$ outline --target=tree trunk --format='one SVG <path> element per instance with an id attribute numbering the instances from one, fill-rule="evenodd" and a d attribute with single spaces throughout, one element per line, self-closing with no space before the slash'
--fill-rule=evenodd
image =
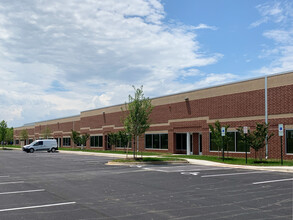
<path id="1" fill-rule="evenodd" d="M 134 137 L 133 140 L 133 157 L 135 160 L 136 156 L 135 158 L 136 152 L 136 143 L 135 138 L 137 137 Z"/>

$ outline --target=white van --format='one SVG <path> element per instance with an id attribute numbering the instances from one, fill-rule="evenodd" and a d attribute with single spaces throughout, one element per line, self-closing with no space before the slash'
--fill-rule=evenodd
<path id="1" fill-rule="evenodd" d="M 54 139 L 46 139 L 42 140 L 36 140 L 31 143 L 32 144 L 26 145 L 21 149 L 24 151 L 32 153 L 35 151 L 41 151 L 56 152 L 54 151 L 58 150 L 57 141 Z"/>

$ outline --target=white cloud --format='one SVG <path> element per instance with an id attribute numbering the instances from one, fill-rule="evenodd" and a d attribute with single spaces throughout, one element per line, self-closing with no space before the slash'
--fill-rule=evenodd
<path id="1" fill-rule="evenodd" d="M 197 26 L 193 27 L 194 30 L 202 29 L 206 29 L 217 30 L 217 27 L 213 26 L 211 26 L 204 24 L 200 23 L 202 24 L 200 24 Z"/>
<path id="2" fill-rule="evenodd" d="M 288 8 L 289 6 L 290 8 L 290 3 L 287 3 L 285 0 L 285 3 L 277 2 L 272 3 L 270 2 L 258 5 L 256 8 L 259 12 L 262 17 L 257 21 L 253 22 L 250 26 L 252 27 L 256 27 L 264 23 L 271 21 L 275 23 L 279 23 L 285 21 L 286 19 Z"/>
<path id="3" fill-rule="evenodd" d="M 160 0 L 125 0 L 121 1 L 111 0 L 85 0 L 81 2 L 76 0 L 50 1 L 28 0 L 30 1 L 0 1 L 0 77 L 2 86 L 0 90 L 1 98 L 0 108 L 5 110 L 0 110 L 0 119 L 8 120 L 12 126 L 19 126 L 24 123 L 71 115 L 87 109 L 127 102 L 128 94 L 133 92 L 131 85 L 144 85 L 146 95 L 154 97 L 174 92 L 179 90 L 194 89 L 204 83 L 182 82 L 177 82 L 178 78 L 199 76 L 199 81 L 207 77 L 205 83 L 214 83 L 228 79 L 229 77 L 217 79 L 198 71 L 198 67 L 209 65 L 217 62 L 223 55 L 218 53 L 208 54 L 202 51 L 196 38 L 196 30 L 205 28 L 215 30 L 215 27 L 201 24 L 196 27 L 190 27 L 179 24 L 170 24 L 165 22 L 165 11 Z"/>
<path id="4" fill-rule="evenodd" d="M 266 22 L 270 22 L 278 24 L 275 29 L 266 30 L 263 32 L 263 36 L 268 39 L 274 41 L 274 46 L 270 46 L 264 45 L 265 48 L 262 53 L 259 57 L 264 59 L 268 59 L 272 60 L 269 65 L 264 66 L 259 69 L 255 71 L 262 74 L 268 74 L 293 70 L 293 3 L 288 1 L 283 1 L 281 2 L 267 3 L 263 5 L 259 5 L 257 8 L 259 11 L 262 17 L 259 21 L 263 20 L 264 22 L 257 21 L 258 25 L 254 25 L 256 26 L 260 25 Z"/>

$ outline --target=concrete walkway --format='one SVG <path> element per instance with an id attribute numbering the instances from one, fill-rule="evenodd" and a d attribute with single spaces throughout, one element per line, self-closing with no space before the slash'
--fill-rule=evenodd
<path id="1" fill-rule="evenodd" d="M 241 165 L 237 165 L 221 163 L 203 160 L 193 159 L 189 159 L 183 158 L 185 159 L 190 163 L 188 164 L 203 165 L 208 166 L 225 167 L 239 169 L 261 170 L 271 171 L 284 172 L 292 172 L 293 174 L 293 166 L 259 166 Z M 65 151 L 59 150 L 60 153 L 74 154 L 85 155 L 100 156 L 116 158 L 124 158 L 127 156 L 124 154 L 102 153 L 91 152 L 71 151 Z M 143 156 L 146 157 L 158 157 L 156 156 Z M 133 155 L 129 154 L 129 158 Z"/>
<path id="2" fill-rule="evenodd" d="M 190 164 L 203 165 L 209 166 L 224 167 L 239 169 L 243 169 L 260 170 L 272 171 L 283 172 L 292 172 L 293 174 L 293 166 L 258 166 L 242 165 L 238 165 L 221 163 L 209 161 L 204 160 L 192 159 L 186 159 Z"/>

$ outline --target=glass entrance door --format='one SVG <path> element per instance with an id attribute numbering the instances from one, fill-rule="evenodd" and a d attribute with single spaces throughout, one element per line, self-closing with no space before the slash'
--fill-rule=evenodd
<path id="1" fill-rule="evenodd" d="M 202 155 L 202 134 L 199 134 L 199 144 L 198 142 L 199 150 L 199 155 Z"/>

